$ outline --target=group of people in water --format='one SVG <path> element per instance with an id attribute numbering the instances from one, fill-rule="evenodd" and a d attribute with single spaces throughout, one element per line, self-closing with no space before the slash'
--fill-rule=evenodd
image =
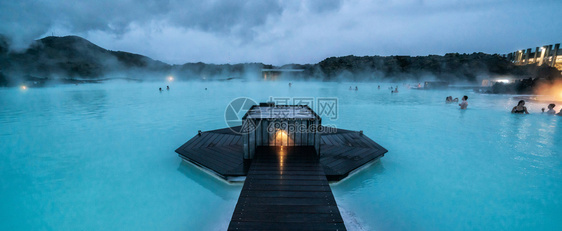
<path id="1" fill-rule="evenodd" d="M 166 90 L 168 90 L 169 92 L 170 89 L 169 85 L 168 87 L 167 85 Z M 159 88 L 159 91 L 162 92 L 163 91 L 162 88 Z"/>
<path id="2" fill-rule="evenodd" d="M 391 93 L 396 93 L 400 92 L 398 90 L 398 86 L 395 87 L 397 88 L 393 88 L 392 86 L 388 88 L 391 90 Z M 354 89 L 351 85 L 349 88 L 349 90 L 353 90 L 357 91 L 358 89 L 358 88 L 356 85 Z M 378 85 L 378 90 L 380 90 L 380 85 Z"/>
<path id="3" fill-rule="evenodd" d="M 511 113 L 516 114 L 530 114 L 525 106 L 525 102 L 524 100 L 520 100 L 516 106 L 511 110 Z M 545 112 L 545 108 L 542 108 L 542 113 L 547 113 L 545 114 L 552 115 L 557 115 L 562 116 L 562 108 L 557 114 L 556 111 L 554 109 L 556 105 L 552 103 L 547 106 L 548 110 Z"/>
<path id="4" fill-rule="evenodd" d="M 466 95 L 462 97 L 462 100 L 460 104 L 459 103 L 460 109 L 467 109 L 468 105 L 467 99 L 468 101 L 468 95 L 467 97 Z M 459 99 L 457 98 L 452 99 L 454 98 L 451 96 L 447 96 L 446 98 L 446 102 L 447 104 L 455 102 L 459 102 Z"/>
<path id="5" fill-rule="evenodd" d="M 524 100 L 520 100 L 517 105 L 511 110 L 511 113 L 516 114 L 530 114 L 525 106 L 525 102 Z M 548 110 L 546 111 L 545 112 L 545 108 L 541 108 L 543 114 L 544 113 L 551 115 L 557 115 L 562 116 L 562 108 L 557 114 L 554 109 L 556 105 L 552 103 L 547 106 Z M 461 102 L 459 105 L 461 110 L 462 109 L 467 109 L 468 104 L 467 99 L 468 101 L 468 96 L 464 95 Z M 452 96 L 447 96 L 446 98 L 446 102 L 447 104 L 457 102 L 459 101 L 458 98 L 454 98 L 454 100 Z"/>

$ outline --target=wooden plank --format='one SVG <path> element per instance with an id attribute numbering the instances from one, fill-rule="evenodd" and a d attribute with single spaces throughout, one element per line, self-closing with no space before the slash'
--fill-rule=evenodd
<path id="1" fill-rule="evenodd" d="M 328 139 L 327 136 L 323 135 L 322 134 L 321 138 L 325 145 L 333 145 L 333 142 L 332 144 L 331 140 Z"/>
<path id="2" fill-rule="evenodd" d="M 337 206 L 314 205 L 297 206 L 283 205 L 266 205 L 268 206 L 256 207 L 252 208 L 253 211 L 260 212 L 268 212 L 275 211 L 279 213 L 311 213 L 318 214 L 329 213 L 333 213 L 338 210 Z M 243 210 L 242 206 L 239 207 L 237 206 L 234 211 L 234 213 L 240 213 L 245 210 Z"/>
<path id="3" fill-rule="evenodd" d="M 243 162 L 243 157 L 242 155 L 243 151 L 242 147 L 236 146 L 217 146 L 212 148 L 218 151 L 221 151 L 222 155 L 230 157 L 230 159 L 237 163 L 242 162 Z"/>
<path id="4" fill-rule="evenodd" d="M 332 135 L 331 137 L 334 141 L 335 139 L 339 144 L 340 145 L 345 146 L 349 146 L 346 142 L 345 140 L 340 137 L 342 135 L 340 134 L 334 134 L 336 135 Z"/>
<path id="5" fill-rule="evenodd" d="M 209 163 L 220 166 L 220 168 L 216 169 L 214 168 L 212 169 L 218 172 L 224 172 L 236 166 L 237 166 L 237 164 L 223 159 L 211 152 L 206 148 L 200 148 L 195 150 L 187 156 L 191 159 L 195 159 L 199 163 L 205 165 Z"/>
<path id="6" fill-rule="evenodd" d="M 353 150 L 352 151 L 341 154 L 337 160 L 329 163 L 326 163 L 326 165 L 336 169 L 334 166 L 336 166 L 342 163 L 347 162 L 347 164 L 349 164 L 353 165 L 357 162 L 364 158 L 368 158 L 366 154 L 373 151 L 371 149 L 363 148 L 353 148 Z M 371 159 L 375 157 L 370 157 Z"/>
<path id="7" fill-rule="evenodd" d="M 340 138 L 344 139 L 346 143 L 351 144 L 351 146 L 356 147 L 367 147 L 362 142 L 358 142 L 358 140 L 353 138 L 353 135 L 359 133 L 345 133 L 340 135 Z"/>
<path id="8" fill-rule="evenodd" d="M 318 171 L 323 169 L 322 167 L 318 167 L 312 168 L 304 166 L 282 166 L 284 167 L 278 166 L 275 167 L 271 166 L 263 166 L 257 167 L 257 166 L 254 168 L 252 168 L 248 171 L 267 170 L 273 170 L 282 171 L 280 170 L 287 171 Z M 252 167 L 254 167 L 253 164 Z"/>
<path id="9" fill-rule="evenodd" d="M 234 144 L 239 145 L 243 145 L 243 139 L 238 139 L 238 141 Z"/>
<path id="10" fill-rule="evenodd" d="M 344 222 L 340 217 L 336 217 L 332 214 L 320 214 L 312 216 L 307 214 L 297 213 L 290 213 L 262 212 L 248 212 L 244 213 L 234 214 L 233 219 L 239 222 L 242 221 L 261 221 L 274 220 L 277 222 L 301 222 L 299 223 L 308 222 L 326 222 L 330 223 L 333 222 Z"/>
<path id="11" fill-rule="evenodd" d="M 198 139 L 195 139 L 199 137 L 197 135 L 193 137 L 177 149 L 180 150 L 182 150 L 189 146 L 190 145 Z"/>
<path id="12" fill-rule="evenodd" d="M 217 133 L 218 137 L 217 135 L 206 147 L 212 147 L 216 146 L 219 141 L 226 136 L 229 136 L 226 134 Z"/>
<path id="13" fill-rule="evenodd" d="M 334 205 L 335 207 L 336 203 L 335 200 L 327 198 L 320 198 L 316 197 L 306 198 L 286 198 L 278 197 L 274 198 L 252 197 L 240 197 L 238 201 L 244 204 L 245 207 L 248 208 L 254 205 L 256 206 L 275 205 Z"/>
<path id="14" fill-rule="evenodd" d="M 204 148 L 208 147 L 208 145 L 212 143 L 216 138 L 221 136 L 224 134 L 216 133 L 212 133 L 214 134 L 210 135 L 208 139 L 201 143 L 199 148 Z"/>
<path id="15" fill-rule="evenodd" d="M 240 194 L 240 197 L 284 197 L 291 198 L 289 197 L 307 198 L 324 197 L 328 197 L 332 196 L 332 192 L 318 192 L 312 193 L 305 191 L 258 191 L 254 190 L 250 191 L 249 190 L 245 192 Z"/>
<path id="16" fill-rule="evenodd" d="M 253 169 L 251 173 L 255 175 L 318 175 L 323 173 L 322 168 L 318 168 L 313 171 L 309 171 L 289 170 L 285 170 L 283 171 L 266 169 L 262 170 L 257 170 Z"/>
<path id="17" fill-rule="evenodd" d="M 371 149 L 365 149 L 364 153 L 360 155 L 358 159 L 354 159 L 354 161 L 340 161 L 340 162 L 336 164 L 332 164 L 330 167 L 334 169 L 338 169 L 338 171 L 343 172 L 350 172 L 359 167 L 379 157 L 373 154 Z"/>
<path id="18" fill-rule="evenodd" d="M 233 135 L 231 135 L 226 134 L 222 136 L 220 140 L 216 142 L 216 146 L 222 146 L 226 145 L 224 143 Z"/>
<path id="19" fill-rule="evenodd" d="M 265 179 L 278 180 L 282 179 L 289 180 L 324 180 L 326 176 L 322 175 L 285 175 L 279 174 L 281 175 L 253 175 L 253 179 Z"/>
<path id="20" fill-rule="evenodd" d="M 218 173 L 222 175 L 224 175 L 230 167 L 214 161 L 210 161 L 199 155 L 192 155 L 188 156 L 182 155 L 182 157 L 187 159 L 192 162 L 194 162 L 205 167 L 213 170 Z"/>
<path id="21" fill-rule="evenodd" d="M 223 146 L 229 146 L 233 139 L 239 136 L 234 135 L 230 135 L 226 141 L 224 142 Z"/>
<path id="22" fill-rule="evenodd" d="M 237 144 L 239 140 L 242 140 L 242 136 L 236 136 L 229 144 L 229 145 L 233 145 Z"/>
<path id="23" fill-rule="evenodd" d="M 327 135 L 326 138 L 330 140 L 330 143 L 331 141 L 333 145 L 341 146 L 345 145 L 341 140 L 336 138 L 337 135 L 335 134 L 331 135 Z"/>
<path id="24" fill-rule="evenodd" d="M 237 158 L 233 156 L 227 154 L 219 148 L 213 147 L 209 147 L 211 148 L 205 148 L 205 152 L 206 151 L 208 155 L 212 155 L 216 159 L 224 160 L 224 162 L 233 163 L 237 164 L 243 160 L 242 158 Z"/>
<path id="25" fill-rule="evenodd" d="M 348 154 L 351 152 L 356 148 L 354 148 L 346 146 L 340 146 L 336 149 L 335 149 L 330 153 L 323 153 L 325 154 L 322 159 L 321 162 L 323 165 L 328 165 L 332 163 L 332 162 L 339 161 L 345 158 L 342 156 Z"/>
<path id="26" fill-rule="evenodd" d="M 257 147 L 256 152 L 256 157 L 253 161 L 244 184 L 229 226 L 228 230 L 346 230 L 342 218 L 319 160 L 313 148 L 303 147 L 286 149 L 287 155 L 282 158 L 276 148 Z"/>
<path id="27" fill-rule="evenodd" d="M 322 157 L 319 159 L 322 160 L 322 158 L 330 153 L 335 149 L 339 148 L 341 146 L 327 145 L 323 145 L 321 148 L 321 153 Z"/>
<path id="28" fill-rule="evenodd" d="M 302 222 L 272 222 L 264 221 L 260 222 L 240 221 L 234 221 L 236 222 L 231 222 L 231 226 L 229 226 L 228 230 L 285 230 L 304 231 L 327 230 L 346 230 L 344 223 L 315 222 L 308 222 L 310 223 Z"/>
<path id="29" fill-rule="evenodd" d="M 201 142 L 207 139 L 206 137 L 212 134 L 205 132 L 200 135 L 202 136 L 197 135 L 192 139 L 196 139 L 195 142 L 194 142 L 190 145 L 184 148 L 185 150 L 190 149 L 191 149 L 196 146 Z"/>

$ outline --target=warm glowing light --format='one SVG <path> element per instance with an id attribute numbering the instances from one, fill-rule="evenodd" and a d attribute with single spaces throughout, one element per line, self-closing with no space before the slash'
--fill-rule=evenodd
<path id="1" fill-rule="evenodd" d="M 496 82 L 507 83 L 509 83 L 509 80 L 507 79 L 499 79 L 497 80 L 496 81 Z"/>
<path id="2" fill-rule="evenodd" d="M 288 135 L 286 131 L 282 129 L 281 129 L 277 131 L 275 135 L 275 143 L 280 146 L 287 146 L 288 142 Z"/>
<path id="3" fill-rule="evenodd" d="M 23 85 L 21 87 L 22 90 L 26 90 L 27 88 L 27 86 Z"/>
<path id="4" fill-rule="evenodd" d="M 538 95 L 546 96 L 550 96 L 552 101 L 553 100 L 558 101 L 562 101 L 562 80 L 555 80 L 554 82 L 550 83 L 541 83 L 536 86 L 535 89 L 534 93 Z"/>
<path id="5" fill-rule="evenodd" d="M 170 82 L 174 80 L 174 77 L 173 76 L 169 76 L 168 75 L 167 80 Z"/>
<path id="6" fill-rule="evenodd" d="M 283 175 L 284 167 L 284 160 L 286 155 L 286 151 L 282 148 L 284 147 L 282 145 L 281 148 L 279 152 L 279 162 L 280 170 L 280 174 Z"/>

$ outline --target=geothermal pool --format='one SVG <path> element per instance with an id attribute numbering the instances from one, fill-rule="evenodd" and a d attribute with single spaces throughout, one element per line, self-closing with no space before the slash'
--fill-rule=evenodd
<path id="1" fill-rule="evenodd" d="M 562 224 L 562 117 L 541 115 L 539 110 L 550 102 L 527 102 L 531 115 L 513 115 L 508 113 L 518 100 L 509 95 L 486 95 L 460 89 L 432 91 L 407 90 L 400 85 L 400 93 L 390 95 L 389 84 L 364 83 L 332 83 L 296 82 L 289 88 L 287 82 L 201 82 L 143 83 L 112 82 L 103 84 L 71 85 L 32 89 L 0 88 L 0 230 L 223 230 L 227 227 L 241 189 L 241 184 L 229 185 L 182 161 L 174 151 L 199 131 L 225 127 L 224 114 L 226 105 L 237 97 L 249 97 L 258 101 L 265 101 L 271 97 L 337 97 L 339 109 L 338 120 L 324 118 L 323 123 L 361 131 L 390 151 L 382 159 L 344 181 L 331 185 L 348 229 L 355 230 L 561 230 Z M 447 95 L 456 97 L 469 96 L 469 109 L 461 112 L 456 104 L 444 104 Z M 158 92 L 158 88 L 170 85 L 171 91 Z M 349 87 L 358 85 L 359 91 L 350 91 Z"/>

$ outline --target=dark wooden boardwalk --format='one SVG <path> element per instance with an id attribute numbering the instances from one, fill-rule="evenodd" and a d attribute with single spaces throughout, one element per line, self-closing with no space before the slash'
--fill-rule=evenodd
<path id="1" fill-rule="evenodd" d="M 239 130 L 241 127 L 234 127 L 233 130 L 227 128 L 202 132 L 201 135 L 196 135 L 191 139 L 175 151 L 184 159 L 214 172 L 219 176 L 228 180 L 231 177 L 246 176 L 250 165 L 243 160 L 243 140 L 241 135 L 233 131 Z M 328 180 L 333 181 L 341 180 L 360 167 L 383 156 L 388 151 L 366 136 L 357 131 L 338 129 L 335 133 L 327 133 L 321 134 L 320 155 L 320 162 Z"/>
<path id="2" fill-rule="evenodd" d="M 346 230 L 345 226 L 323 169 L 313 147 L 257 147 L 256 156 L 251 165 L 229 226 L 228 230 Z"/>
<path id="3" fill-rule="evenodd" d="M 184 159 L 215 172 L 221 177 L 226 178 L 230 176 L 234 177 L 246 175 L 249 167 L 245 165 L 243 159 L 243 141 L 242 136 L 227 128 L 215 130 L 203 132 L 199 135 L 196 135 L 191 139 L 176 150 L 177 153 Z"/>

